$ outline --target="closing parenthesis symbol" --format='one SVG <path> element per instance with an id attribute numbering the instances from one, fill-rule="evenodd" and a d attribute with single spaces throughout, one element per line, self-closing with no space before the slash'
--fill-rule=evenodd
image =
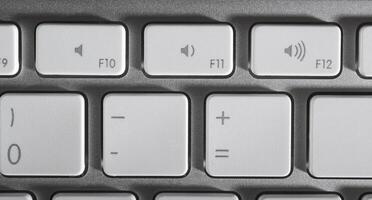
<path id="1" fill-rule="evenodd" d="M 13 127 L 14 123 L 14 119 L 15 115 L 14 110 L 15 109 L 11 108 L 11 120 L 10 127 Z"/>
<path id="2" fill-rule="evenodd" d="M 300 59 L 303 53 L 303 49 L 300 43 L 297 44 L 297 45 L 299 48 L 299 53 L 297 57 L 297 59 Z"/>
<path id="3" fill-rule="evenodd" d="M 194 46 L 192 45 L 191 44 L 192 51 L 191 56 L 193 56 L 195 52 Z"/>
<path id="4" fill-rule="evenodd" d="M 297 56 L 299 52 L 297 45 L 294 45 L 295 49 L 295 53 L 294 57 L 298 57 Z"/>
<path id="5" fill-rule="evenodd" d="M 303 61 L 304 57 L 305 59 L 306 52 L 306 48 L 305 44 L 301 39 L 301 41 L 303 48 L 303 54 L 300 60 L 301 61 Z"/>

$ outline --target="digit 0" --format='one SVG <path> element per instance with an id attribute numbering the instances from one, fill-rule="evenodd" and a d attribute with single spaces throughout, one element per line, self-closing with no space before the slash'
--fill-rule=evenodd
<path id="1" fill-rule="evenodd" d="M 10 164 L 14 165 L 18 164 L 21 158 L 21 150 L 18 144 L 11 144 L 8 149 L 7 156 L 8 156 L 8 160 Z M 14 157 L 11 155 L 15 154 L 16 156 Z"/>

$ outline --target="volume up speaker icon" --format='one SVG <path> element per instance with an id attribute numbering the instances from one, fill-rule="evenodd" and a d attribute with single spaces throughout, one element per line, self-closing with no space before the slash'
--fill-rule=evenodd
<path id="1" fill-rule="evenodd" d="M 289 45 L 287 48 L 284 48 L 284 53 L 291 57 L 296 59 L 302 62 L 304 59 L 306 55 L 306 46 L 305 44 L 302 40 L 296 44 Z"/>

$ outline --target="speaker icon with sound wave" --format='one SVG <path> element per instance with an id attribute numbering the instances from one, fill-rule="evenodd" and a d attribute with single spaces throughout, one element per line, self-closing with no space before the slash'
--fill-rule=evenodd
<path id="1" fill-rule="evenodd" d="M 288 47 L 284 48 L 284 53 L 291 57 L 296 59 L 302 62 L 304 59 L 306 55 L 306 46 L 305 44 L 302 40 L 296 44 L 289 45 Z"/>
<path id="2" fill-rule="evenodd" d="M 181 54 L 185 55 L 187 57 L 193 57 L 195 53 L 195 49 L 193 45 L 189 44 L 187 44 L 187 45 L 181 48 L 180 50 Z"/>

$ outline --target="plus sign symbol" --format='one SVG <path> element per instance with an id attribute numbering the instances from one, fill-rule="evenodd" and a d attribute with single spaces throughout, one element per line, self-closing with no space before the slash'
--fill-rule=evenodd
<path id="1" fill-rule="evenodd" d="M 225 116 L 225 111 L 222 111 L 220 116 L 217 116 L 216 119 L 221 121 L 221 125 L 225 125 L 225 121 L 231 119 L 231 117 L 226 115 Z"/>

